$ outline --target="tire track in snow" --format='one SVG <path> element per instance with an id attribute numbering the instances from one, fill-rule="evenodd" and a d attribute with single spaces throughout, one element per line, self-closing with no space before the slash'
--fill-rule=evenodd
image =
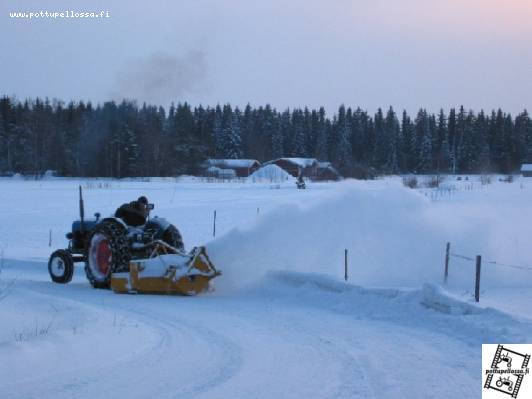
<path id="1" fill-rule="evenodd" d="M 237 297 L 224 301 L 223 307 L 226 313 L 225 334 L 239 337 L 243 353 L 243 367 L 236 379 L 205 396 L 214 398 L 237 394 L 241 397 L 268 398 L 273 397 L 296 398 L 321 398 L 325 397 L 338 398 L 372 397 L 370 389 L 366 386 L 364 372 L 356 357 L 335 344 L 334 340 L 326 339 L 309 328 L 309 324 L 320 323 L 320 317 L 310 308 L 303 311 L 292 306 L 282 307 L 272 307 L 270 301 L 254 300 L 249 307 L 249 298 Z M 234 315 L 238 320 L 232 320 L 230 315 Z M 264 389 L 256 387 L 269 387 Z"/>
<path id="2" fill-rule="evenodd" d="M 203 342 L 208 343 L 207 348 L 216 347 L 219 353 L 217 357 L 219 361 L 214 365 L 210 364 L 206 367 L 206 361 L 211 359 L 207 359 L 202 355 L 206 353 L 198 353 L 196 360 L 199 364 L 193 365 L 180 361 L 184 364 L 174 364 L 171 370 L 175 370 L 177 365 L 177 374 L 180 368 L 199 369 L 201 377 L 196 381 L 176 381 L 177 386 L 173 393 L 160 393 L 163 397 L 176 398 L 197 396 L 228 380 L 237 373 L 241 366 L 241 358 L 239 346 L 226 337 L 203 325 L 193 323 L 183 318 L 171 318 L 168 313 L 163 314 L 156 308 L 140 309 L 122 308 L 126 310 L 140 316 L 166 330 L 176 331 L 181 330 L 181 340 L 186 342 L 192 338 L 200 338 Z M 160 358 L 168 356 L 171 349 L 176 349 L 174 345 L 166 345 L 165 350 L 160 352 Z M 171 341 L 177 334 L 169 334 Z M 179 363 L 179 352 L 174 354 Z"/>
<path id="3" fill-rule="evenodd" d="M 30 380 L 31 384 L 39 386 L 39 396 L 46 391 L 53 392 L 53 397 L 70 397 L 75 392 L 76 397 L 92 397 L 95 393 L 93 384 L 118 398 L 133 381 L 138 381 L 139 385 L 129 397 L 148 397 L 157 392 L 157 396 L 162 398 L 193 397 L 208 390 L 229 379 L 240 368 L 239 350 L 238 346 L 225 337 L 206 327 L 186 320 L 177 318 L 164 306 L 162 314 L 158 302 L 154 304 L 149 300 L 161 298 L 146 296 L 125 296 L 105 295 L 105 305 L 92 303 L 96 296 L 108 294 L 104 291 L 87 290 L 81 297 L 78 292 L 74 298 L 54 295 L 38 286 L 27 289 L 43 295 L 77 304 L 78 308 L 88 308 L 109 314 L 129 317 L 157 332 L 159 336 L 157 343 L 132 356 L 128 356 L 120 360 L 106 358 L 91 371 L 89 366 L 80 367 L 70 372 L 46 376 L 36 380 Z M 191 350 L 190 345 L 196 350 L 196 355 L 184 360 L 183 355 Z M 211 355 L 207 365 L 204 356 L 207 352 Z M 58 382 L 66 379 L 73 381 L 65 384 Z M 151 303 L 146 304 L 144 298 Z M 28 396 L 33 395 L 27 391 Z"/>
<path id="4" fill-rule="evenodd" d="M 10 383 L 0 386 L 1 397 L 12 398 L 68 397 L 77 396 L 77 392 L 96 380 L 85 377 L 90 374 L 91 367 L 101 373 L 112 374 L 114 369 L 119 369 L 138 357 L 142 357 L 151 352 L 162 344 L 167 338 L 157 329 L 158 338 L 145 342 L 130 353 L 108 353 L 108 357 L 100 361 L 95 362 L 93 358 L 88 364 L 80 364 L 82 359 L 77 359 L 70 361 L 66 370 L 61 368 L 56 364 L 48 362 L 46 369 L 33 369 L 22 378 Z M 61 303 L 65 304 L 68 311 L 73 307 L 91 323 L 96 321 L 102 323 L 103 319 L 111 320 L 112 313 L 99 306 L 61 295 L 56 295 L 42 289 L 41 285 L 26 286 L 22 283 L 17 287 L 19 291 L 38 296 L 40 301 L 52 303 L 57 306 Z M 51 331 L 50 336 L 36 337 L 32 340 L 19 345 L 21 351 L 37 349 L 40 347 L 27 349 L 24 346 L 35 345 L 47 346 L 47 350 L 56 343 L 50 342 L 49 338 L 65 338 L 64 331 Z M 82 340 L 87 335 L 81 332 L 72 340 L 80 340 L 79 347 L 88 344 Z M 52 352 L 62 352 L 73 348 L 59 346 Z M 153 335 L 154 329 L 146 323 L 144 329 Z M 109 331 L 115 334 L 114 338 L 116 339 L 116 331 Z M 95 324 L 90 324 L 89 328 L 93 328 Z M 63 359 L 59 359 L 59 364 L 63 363 Z"/>

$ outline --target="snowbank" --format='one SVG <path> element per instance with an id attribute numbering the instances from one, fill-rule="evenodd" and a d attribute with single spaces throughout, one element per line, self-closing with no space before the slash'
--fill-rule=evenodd
<path id="1" fill-rule="evenodd" d="M 248 177 L 248 181 L 258 182 L 280 183 L 293 178 L 290 174 L 278 166 L 274 164 L 269 164 L 262 167 L 256 171 Z"/>
<path id="2" fill-rule="evenodd" d="M 421 304 L 429 308 L 442 313 L 460 315 L 479 314 L 483 312 L 482 308 L 473 304 L 465 302 L 455 297 L 444 291 L 441 287 L 431 284 L 424 284 L 421 293 Z"/>
<path id="3" fill-rule="evenodd" d="M 310 273 L 284 272 L 270 272 L 247 291 L 250 298 L 257 296 L 269 299 L 273 304 L 297 304 L 303 307 L 313 307 L 342 314 L 354 319 L 391 322 L 398 326 L 434 331 L 462 340 L 471 345 L 494 342 L 528 342 L 532 337 L 532 322 L 518 319 L 501 311 L 458 298 L 437 285 L 425 283 L 421 289 L 405 289 L 367 288 L 343 282 L 329 276 Z"/>

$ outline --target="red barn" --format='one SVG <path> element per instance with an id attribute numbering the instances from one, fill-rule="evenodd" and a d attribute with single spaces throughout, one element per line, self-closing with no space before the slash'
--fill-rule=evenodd
<path id="1" fill-rule="evenodd" d="M 316 175 L 312 180 L 319 181 L 337 181 L 341 179 L 341 176 L 338 171 L 334 168 L 330 162 L 318 162 L 317 170 Z"/>

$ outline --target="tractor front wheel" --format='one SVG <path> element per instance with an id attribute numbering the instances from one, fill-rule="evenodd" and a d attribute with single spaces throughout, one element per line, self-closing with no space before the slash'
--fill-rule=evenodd
<path id="1" fill-rule="evenodd" d="M 50 275 L 53 282 L 63 284 L 69 283 L 72 279 L 74 271 L 74 267 L 73 260 L 71 255 L 68 251 L 60 249 L 52 253 L 49 259 L 48 266 L 48 270 Z"/>
<path id="2" fill-rule="evenodd" d="M 87 253 L 85 268 L 86 275 L 89 281 L 94 288 L 109 288 L 112 273 L 125 271 L 129 270 L 130 251 L 125 229 L 117 223 L 110 221 L 104 221 L 95 227 L 91 236 Z"/>

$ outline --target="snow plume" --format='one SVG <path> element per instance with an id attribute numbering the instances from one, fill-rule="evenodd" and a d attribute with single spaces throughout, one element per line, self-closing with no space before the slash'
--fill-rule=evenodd
<path id="1" fill-rule="evenodd" d="M 178 101 L 183 95 L 189 95 L 201 90 L 205 81 L 207 70 L 206 58 L 204 53 L 200 51 L 191 51 L 180 57 L 162 53 L 155 53 L 145 58 L 136 60 L 120 72 L 112 97 L 119 101 L 125 98 L 156 104 L 168 104 L 173 101 Z"/>
<path id="2" fill-rule="evenodd" d="M 214 262 L 225 274 L 216 282 L 219 288 L 233 287 L 252 282 L 273 270 L 327 274 L 342 278 L 344 274 L 344 249 L 348 249 L 349 281 L 355 284 L 379 286 L 405 286 L 420 287 L 424 282 L 438 283 L 442 281 L 446 241 L 460 242 L 460 250 L 469 255 L 478 253 L 479 249 L 490 249 L 495 229 L 486 221 L 473 217 L 474 223 L 453 212 L 451 204 L 442 207 L 432 202 L 419 192 L 403 188 L 399 184 L 384 182 L 378 186 L 361 183 L 345 182 L 337 195 L 311 207 L 301 206 L 285 206 L 262 216 L 257 222 L 244 228 L 236 229 L 209 244 L 208 251 Z M 452 258 L 449 283 L 469 289 L 474 285 L 475 263 Z M 507 277 L 504 271 L 485 265 L 482 276 L 484 287 L 490 284 L 500 286 L 502 279 Z M 513 282 L 507 279 L 505 285 L 515 284 L 525 276 L 514 276 Z"/>

